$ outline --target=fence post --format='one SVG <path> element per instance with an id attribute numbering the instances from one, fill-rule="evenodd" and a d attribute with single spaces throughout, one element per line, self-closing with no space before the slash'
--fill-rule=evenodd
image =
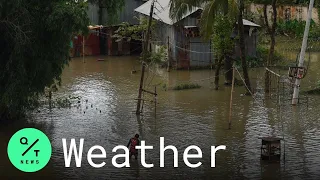
<path id="1" fill-rule="evenodd" d="M 233 96 L 234 86 L 235 76 L 234 78 L 235 72 L 235 68 L 233 64 L 233 73 L 232 84 L 231 91 L 230 100 L 229 115 L 229 120 L 228 127 L 230 131 L 231 127 L 231 122 L 232 114 L 232 110 Z"/>
<path id="2" fill-rule="evenodd" d="M 167 62 L 167 72 L 170 72 L 170 37 L 168 35 L 167 49 L 168 47 L 167 51 L 168 50 L 167 54 L 168 52 L 168 56 L 167 59 L 168 57 Z"/>

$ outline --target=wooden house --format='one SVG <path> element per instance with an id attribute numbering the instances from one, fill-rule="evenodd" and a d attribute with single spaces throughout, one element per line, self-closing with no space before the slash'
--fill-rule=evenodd
<path id="1" fill-rule="evenodd" d="M 202 11 L 202 8 L 198 7 L 194 7 L 191 11 L 185 14 L 181 20 L 175 20 L 170 18 L 170 0 L 162 0 L 156 2 L 154 6 L 154 13 L 153 18 L 159 22 L 157 28 L 156 34 L 158 42 L 153 43 L 153 50 L 160 45 L 168 47 L 168 58 L 170 62 L 170 65 L 178 69 L 187 69 L 201 67 L 205 67 L 213 65 L 215 59 L 211 41 L 205 41 L 200 37 L 199 24 Z M 252 56 L 256 56 L 256 47 L 257 41 L 255 28 L 260 26 L 244 19 L 243 21 L 246 28 L 246 42 L 248 55 Z M 150 13 L 152 0 L 148 1 L 134 10 L 142 15 L 140 16 L 149 16 Z M 237 45 L 235 48 L 235 55 L 239 56 L 238 49 Z"/>

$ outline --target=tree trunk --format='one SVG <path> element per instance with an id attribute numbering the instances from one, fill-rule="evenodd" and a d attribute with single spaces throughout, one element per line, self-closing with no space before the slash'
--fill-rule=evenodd
<path id="1" fill-rule="evenodd" d="M 230 56 L 226 56 L 225 59 L 224 67 L 225 73 L 225 85 L 229 85 L 227 86 L 231 85 L 233 76 L 232 69 L 232 63 L 233 63 L 231 58 L 228 57 Z"/>
<path id="2" fill-rule="evenodd" d="M 232 71 L 232 69 L 231 69 L 233 65 L 231 64 L 233 63 L 230 58 L 227 57 L 229 56 L 225 56 L 224 59 L 225 60 L 224 63 L 225 79 L 225 83 L 223 84 L 227 85 L 231 85 L 233 76 Z M 228 16 L 229 8 L 229 3 L 224 3 L 224 15 L 227 16 Z"/>
<path id="3" fill-rule="evenodd" d="M 270 66 L 272 63 L 272 61 L 275 49 L 275 34 L 277 23 L 277 13 L 276 4 L 277 0 L 273 0 L 272 2 L 273 16 L 273 22 L 270 35 L 271 41 L 270 49 L 268 58 L 269 64 Z"/>
<path id="4" fill-rule="evenodd" d="M 218 63 L 216 67 L 215 74 L 215 83 L 214 81 L 215 85 L 215 90 L 218 90 L 219 88 L 219 78 L 220 80 L 219 76 L 221 67 L 222 66 L 223 56 L 221 56 L 218 61 Z"/>
<path id="5" fill-rule="evenodd" d="M 272 65 L 273 55 L 274 57 L 275 46 L 276 42 L 275 41 L 275 34 L 277 22 L 277 11 L 276 6 L 277 0 L 272 0 L 273 18 L 272 26 L 271 28 L 268 21 L 267 12 L 267 6 L 265 3 L 264 8 L 264 16 L 266 27 L 267 25 L 268 32 L 270 36 L 271 41 L 270 46 L 268 57 L 266 64 L 267 67 L 271 65 Z M 270 86 L 271 82 L 269 73 L 266 70 L 265 77 L 265 93 L 269 93 L 270 90 Z"/>
<path id="6" fill-rule="evenodd" d="M 240 54 L 242 66 L 244 78 L 246 86 L 248 92 L 246 93 L 249 95 L 251 95 L 252 89 L 251 91 L 251 86 L 249 78 L 247 64 L 246 60 L 245 43 L 244 27 L 243 22 L 243 18 L 244 4 L 244 0 L 240 0 L 240 6 L 238 18 L 238 26 L 239 38 Z"/>
<path id="7" fill-rule="evenodd" d="M 102 55 L 106 55 L 106 37 L 104 36 L 100 36 L 99 38 L 100 50 L 100 54 Z M 98 17 L 99 15 L 98 19 L 98 23 L 99 25 L 103 25 L 103 10 L 102 6 L 103 8 L 102 2 L 103 1 L 99 0 L 98 4 L 99 6 Z M 99 32 L 102 32 L 102 30 L 99 30 Z"/>

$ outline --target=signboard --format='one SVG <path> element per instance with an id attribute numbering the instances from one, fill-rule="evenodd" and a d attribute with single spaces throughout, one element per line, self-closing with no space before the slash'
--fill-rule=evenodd
<path id="1" fill-rule="evenodd" d="M 298 79 L 303 79 L 306 75 L 307 69 L 304 67 L 289 67 L 289 77 L 292 77 Z"/>

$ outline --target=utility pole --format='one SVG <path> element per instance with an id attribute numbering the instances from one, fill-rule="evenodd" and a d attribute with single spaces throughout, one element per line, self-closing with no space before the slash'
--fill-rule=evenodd
<path id="1" fill-rule="evenodd" d="M 136 114 L 138 115 L 141 113 L 140 108 L 141 110 L 141 106 L 143 87 L 144 76 L 146 65 L 147 57 L 147 53 L 149 50 L 149 43 L 151 27 L 152 19 L 153 18 L 154 6 L 155 0 L 153 0 L 151 4 L 150 14 L 149 17 L 148 26 L 144 42 L 143 51 L 143 58 L 142 67 L 140 83 L 139 92 L 137 102 Z"/>
<path id="2" fill-rule="evenodd" d="M 311 18 L 312 20 L 312 11 L 314 3 L 314 0 L 310 0 L 309 8 L 308 13 L 308 17 L 306 22 L 306 26 L 305 28 L 303 40 L 301 50 L 299 61 L 299 63 L 298 67 L 303 67 L 304 63 L 305 54 L 307 47 L 307 42 L 309 33 Z M 296 78 L 296 82 L 295 83 L 293 97 L 292 101 L 292 105 L 297 105 L 299 98 L 299 94 L 301 79 Z"/>

